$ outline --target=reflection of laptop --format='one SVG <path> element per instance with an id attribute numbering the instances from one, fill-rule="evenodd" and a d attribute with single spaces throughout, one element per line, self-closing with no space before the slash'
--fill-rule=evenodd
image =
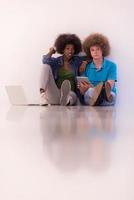
<path id="1" fill-rule="evenodd" d="M 32 105 L 30 106 L 34 105 L 32 106 L 36 105 L 40 105 L 39 103 L 35 102 L 29 102 L 26 97 L 23 87 L 19 85 L 7 85 L 9 86 L 5 86 L 5 88 L 7 92 L 7 94 L 11 103 L 11 104 L 16 105 L 29 105 L 27 106 Z"/>

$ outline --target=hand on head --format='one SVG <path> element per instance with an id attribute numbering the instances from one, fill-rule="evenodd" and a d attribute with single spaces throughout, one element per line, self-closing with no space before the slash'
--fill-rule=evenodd
<path id="1" fill-rule="evenodd" d="M 56 49 L 53 47 L 52 46 L 49 50 L 49 53 L 54 54 L 56 53 Z"/>

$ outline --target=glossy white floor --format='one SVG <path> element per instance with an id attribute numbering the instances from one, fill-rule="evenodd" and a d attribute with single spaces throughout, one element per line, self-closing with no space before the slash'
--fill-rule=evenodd
<path id="1" fill-rule="evenodd" d="M 7 107 L 1 106 L 0 123 L 0 184 L 0 199 L 5 200 L 91 200 L 134 200 L 134 192 L 133 188 L 134 182 L 134 131 L 133 108 L 116 105 L 115 107 L 84 107 L 80 106 L 74 107 L 62 107 L 58 106 L 40 107 Z"/>

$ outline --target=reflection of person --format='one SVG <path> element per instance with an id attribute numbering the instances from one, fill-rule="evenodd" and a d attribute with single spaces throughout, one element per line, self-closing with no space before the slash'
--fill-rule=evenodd
<path id="1" fill-rule="evenodd" d="M 111 155 L 110 157 L 111 152 L 110 151 L 112 142 L 113 142 L 116 136 L 116 128 L 115 124 L 116 116 L 116 111 L 112 108 L 114 107 L 102 107 L 104 108 L 98 107 L 90 107 L 91 116 L 86 116 L 88 117 L 91 123 L 91 129 L 89 133 L 91 142 L 90 141 L 89 152 L 89 158 L 90 156 L 89 163 L 89 167 L 94 171 L 102 171 L 106 169 L 110 163 L 110 161 Z"/>
<path id="2" fill-rule="evenodd" d="M 77 123 L 76 120 L 72 120 L 76 117 L 76 113 L 69 109 L 67 109 L 71 107 L 59 107 L 55 106 L 53 107 L 49 107 L 47 111 L 46 109 L 42 112 L 41 113 L 40 118 L 41 132 L 43 136 L 44 144 L 45 149 L 46 147 L 46 151 L 48 154 L 49 158 L 59 169 L 66 170 L 75 170 L 79 167 L 80 163 L 79 158 L 77 154 L 79 150 L 78 139 L 76 132 L 77 134 L 77 126 L 76 128 Z M 76 133 L 72 131 L 74 131 L 75 129 Z"/>
<path id="3" fill-rule="evenodd" d="M 79 38 L 74 34 L 62 34 L 57 37 L 57 38 L 54 45 L 56 49 L 55 50 L 52 46 L 49 51 L 48 54 L 43 56 L 43 66 L 41 76 L 41 83 L 40 87 L 41 99 L 41 104 L 48 104 L 46 103 L 52 104 L 71 105 L 75 105 L 77 100 L 77 90 L 75 77 L 79 75 L 79 68 L 82 64 L 82 58 L 76 55 L 81 51 L 81 42 Z M 57 50 L 57 54 L 58 53 L 63 55 L 56 58 L 52 56 Z"/>
<path id="4" fill-rule="evenodd" d="M 83 95 L 84 101 L 85 104 L 93 106 L 98 105 L 114 105 L 115 103 L 116 95 L 116 91 L 115 82 L 117 78 L 116 71 L 116 64 L 105 58 L 105 56 L 109 55 L 110 49 L 109 41 L 108 40 L 104 35 L 97 33 L 88 36 L 85 40 L 83 44 L 83 47 L 87 55 L 88 58 L 93 60 L 86 66 L 84 73 L 83 72 L 82 76 L 87 76 L 89 80 L 89 83 L 84 81 L 79 84 L 78 87 L 80 91 Z"/>
<path id="5" fill-rule="evenodd" d="M 98 107 L 91 107 L 87 109 L 87 107 L 76 107 L 76 109 L 69 107 L 65 107 L 63 108 L 55 106 L 56 107 L 51 107 L 47 108 L 41 112 L 40 117 L 40 125 L 44 143 L 44 147 L 50 160 L 54 163 L 55 166 L 62 170 L 73 170 L 79 169 L 84 166 L 85 166 L 89 169 L 105 170 L 109 166 L 110 158 L 110 146 L 115 136 L 115 131 L 114 122 L 115 116 L 113 117 L 114 112 L 110 107 L 106 107 L 103 111 Z M 106 114 L 106 118 L 102 117 Z"/>

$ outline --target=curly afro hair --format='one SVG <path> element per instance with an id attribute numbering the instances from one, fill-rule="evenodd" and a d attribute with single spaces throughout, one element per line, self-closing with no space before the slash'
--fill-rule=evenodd
<path id="1" fill-rule="evenodd" d="M 77 35 L 73 34 L 60 34 L 57 38 L 54 45 L 55 45 L 56 49 L 58 53 L 63 54 L 65 47 L 67 44 L 71 44 L 74 45 L 74 52 L 75 50 L 74 54 L 78 54 L 81 50 L 82 48 L 81 41 Z"/>
<path id="2" fill-rule="evenodd" d="M 90 52 L 90 47 L 95 46 L 99 46 L 101 48 L 103 57 L 108 56 L 110 52 L 110 45 L 108 40 L 107 37 L 99 33 L 94 33 L 90 35 L 84 40 L 83 44 L 83 48 L 85 52 L 87 55 L 87 57 L 91 59 L 92 58 Z"/>

